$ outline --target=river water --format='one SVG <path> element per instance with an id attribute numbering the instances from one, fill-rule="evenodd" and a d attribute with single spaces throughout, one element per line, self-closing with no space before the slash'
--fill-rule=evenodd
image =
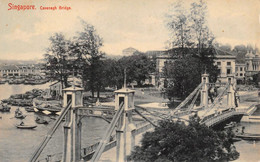
<path id="1" fill-rule="evenodd" d="M 12 106 L 10 113 L 0 113 L 1 118 L 0 121 L 0 162 L 24 162 L 28 161 L 31 156 L 38 146 L 48 131 L 53 125 L 56 121 L 46 116 L 41 116 L 50 122 L 48 125 L 41 125 L 37 124 L 37 128 L 33 130 L 22 130 L 18 129 L 13 125 L 20 123 L 22 120 L 14 118 L 14 111 L 18 107 Z M 107 122 L 101 119 L 91 117 L 87 117 L 82 119 L 83 126 L 82 127 L 82 147 L 85 147 L 96 142 L 100 140 L 108 124 Z M 234 144 L 240 153 L 240 158 L 236 162 L 260 162 L 260 142 L 250 142 L 242 140 Z M 13 94 L 17 94 L 26 92 L 35 88 L 45 89 L 48 88 L 49 84 L 39 85 L 10 85 L 6 84 L 4 85 L 0 85 L 0 100 L 7 98 Z M 62 125 L 60 125 L 56 132 L 42 153 L 39 159 L 44 159 L 48 155 L 52 155 L 56 153 L 60 153 L 62 149 L 63 145 L 63 136 Z M 250 133 L 260 133 L 260 123 L 240 123 L 241 125 L 246 127 L 245 132 Z M 35 124 L 35 118 L 40 115 L 32 112 L 28 113 L 21 107 L 21 111 L 28 116 L 23 120 L 25 124 Z"/>
<path id="2" fill-rule="evenodd" d="M 10 113 L 0 113 L 1 118 L 0 121 L 0 162 L 24 162 L 28 161 L 31 156 L 55 122 L 56 121 L 47 116 L 41 116 L 51 123 L 47 125 L 37 124 L 35 122 L 35 118 L 40 115 L 33 112 L 27 113 L 23 107 L 21 110 L 27 117 L 23 120 L 25 124 L 35 124 L 38 126 L 33 130 L 23 130 L 15 128 L 15 124 L 19 124 L 22 120 L 14 118 L 14 112 L 17 107 L 12 105 Z M 92 117 L 87 117 L 82 119 L 82 147 L 85 147 L 96 142 L 100 140 L 108 124 L 107 122 L 101 119 Z M 56 153 L 60 153 L 62 151 L 63 143 L 63 135 L 62 124 L 61 124 L 50 141 L 49 142 L 39 158 L 40 159 L 44 159 L 48 155 L 52 155 Z M 12 94 L 17 94 L 26 92 L 35 88 L 39 88 L 44 89 L 48 88 L 48 84 L 42 85 L 10 85 L 6 84 L 4 85 L 0 85 L 0 100 L 7 98 Z"/>

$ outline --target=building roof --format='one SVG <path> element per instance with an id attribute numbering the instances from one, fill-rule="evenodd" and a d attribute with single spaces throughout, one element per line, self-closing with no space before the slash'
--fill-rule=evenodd
<path id="1" fill-rule="evenodd" d="M 19 70 L 19 68 L 15 65 L 4 65 L 0 67 L 1 70 Z"/>
<path id="2" fill-rule="evenodd" d="M 132 47 L 130 47 L 125 49 L 124 48 L 123 52 L 126 51 L 138 51 L 138 50 Z"/>
<path id="3" fill-rule="evenodd" d="M 134 93 L 135 91 L 128 88 L 124 88 L 120 89 L 114 92 L 117 93 Z"/>
<path id="4" fill-rule="evenodd" d="M 255 57 L 255 56 L 251 50 L 250 52 L 246 52 L 248 53 L 244 56 L 247 58 L 251 58 Z"/>
<path id="5" fill-rule="evenodd" d="M 85 89 L 74 86 L 72 86 L 64 89 L 62 90 L 64 91 L 83 91 Z"/>

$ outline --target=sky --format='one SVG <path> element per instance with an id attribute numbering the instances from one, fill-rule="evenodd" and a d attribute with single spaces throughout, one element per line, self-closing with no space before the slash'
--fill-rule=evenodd
<path id="1" fill-rule="evenodd" d="M 76 35 L 77 31 L 82 31 L 82 27 L 80 21 L 82 19 L 95 26 L 99 36 L 103 38 L 104 44 L 101 50 L 109 55 L 122 55 L 122 50 L 126 48 L 131 47 L 143 52 L 153 50 L 165 50 L 166 42 L 170 37 L 170 32 L 166 26 L 166 14 L 169 12 L 171 4 L 176 0 L 11 0 L 0 0 L 0 59 L 12 59 L 19 60 L 38 59 L 42 58 L 50 44 L 49 37 L 57 32 L 61 32 L 69 39 Z M 235 45 L 251 43 L 249 44 L 260 46 L 260 0 L 207 0 L 208 8 L 208 25 L 219 43 Z M 16 5 L 35 5 L 37 9 L 21 11 L 13 10 L 9 10 L 9 3 Z M 71 10 L 40 10 L 40 6 L 49 7 L 54 6 L 58 7 L 63 6 L 71 7 Z M 187 4 L 195 0 L 186 0 L 185 3 Z"/>

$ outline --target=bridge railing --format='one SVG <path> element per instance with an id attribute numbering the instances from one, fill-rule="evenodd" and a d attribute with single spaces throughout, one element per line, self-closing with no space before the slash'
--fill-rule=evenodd
<path id="1" fill-rule="evenodd" d="M 211 126 L 215 124 L 221 122 L 219 121 L 223 121 L 223 120 L 228 118 L 237 114 L 241 114 L 240 113 L 233 110 L 227 110 L 229 111 L 221 112 L 223 113 L 217 115 L 217 116 L 214 114 L 210 115 L 210 118 L 207 119 L 202 122 L 203 123 L 207 125 L 207 126 Z"/>
<path id="2" fill-rule="evenodd" d="M 242 109 L 236 109 L 237 112 L 244 113 L 248 115 L 252 115 L 253 112 L 257 109 L 256 104 L 252 104 L 250 107 Z M 249 111 L 250 111 L 250 112 L 249 113 Z"/>

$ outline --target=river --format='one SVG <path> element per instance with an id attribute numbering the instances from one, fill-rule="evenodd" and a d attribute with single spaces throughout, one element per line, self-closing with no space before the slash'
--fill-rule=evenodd
<path id="1" fill-rule="evenodd" d="M 31 156 L 49 130 L 53 125 L 55 121 L 47 116 L 42 116 L 47 120 L 51 122 L 47 125 L 41 125 L 37 124 L 37 128 L 34 130 L 23 130 L 17 129 L 14 125 L 21 122 L 21 120 L 14 118 L 14 111 L 18 107 L 12 106 L 10 113 L 0 113 L 1 118 L 0 121 L 0 161 L 7 162 L 24 162 L 28 161 Z M 107 122 L 101 119 L 91 117 L 87 117 L 82 119 L 83 126 L 82 127 L 82 147 L 84 147 L 94 143 L 100 140 L 107 126 Z M 260 142 L 238 141 L 235 145 L 237 149 L 240 153 L 240 158 L 235 162 L 259 162 L 260 158 Z M 10 85 L 6 84 L 4 85 L 0 85 L 0 100 L 7 98 L 13 94 L 19 94 L 37 88 L 44 89 L 48 88 L 49 84 L 39 85 Z M 63 136 L 62 125 L 60 125 L 56 132 L 42 153 L 39 159 L 44 159 L 48 155 L 50 155 L 61 152 L 63 144 Z M 245 132 L 252 133 L 260 133 L 260 123 L 240 123 L 241 125 L 246 127 Z M 40 115 L 32 112 L 28 113 L 22 108 L 23 113 L 28 116 L 23 120 L 26 124 L 35 124 L 35 118 Z"/>
<path id="2" fill-rule="evenodd" d="M 14 112 L 17 107 L 12 105 L 10 113 L 0 113 L 1 118 L 0 121 L 0 162 L 24 162 L 28 161 L 31 156 L 45 136 L 50 128 L 51 128 L 56 121 L 46 116 L 42 116 L 47 120 L 51 122 L 47 125 L 37 124 L 37 128 L 33 130 L 24 130 L 18 129 L 14 126 L 22 121 L 22 120 L 14 118 Z M 107 127 L 108 123 L 102 119 L 90 117 L 82 118 L 82 147 L 85 147 L 89 145 L 99 141 Z M 13 94 L 19 94 L 31 90 L 35 88 L 39 88 L 43 89 L 48 88 L 49 84 L 41 85 L 10 85 L 6 84 L 4 85 L 0 85 L 0 100 L 8 97 Z M 49 142 L 39 158 L 40 159 L 44 159 L 47 155 L 51 155 L 62 151 L 63 143 L 63 137 L 62 124 L 61 124 L 50 141 Z M 32 112 L 27 113 L 23 107 L 21 110 L 27 117 L 23 120 L 25 124 L 35 124 L 35 118 L 40 115 Z"/>

